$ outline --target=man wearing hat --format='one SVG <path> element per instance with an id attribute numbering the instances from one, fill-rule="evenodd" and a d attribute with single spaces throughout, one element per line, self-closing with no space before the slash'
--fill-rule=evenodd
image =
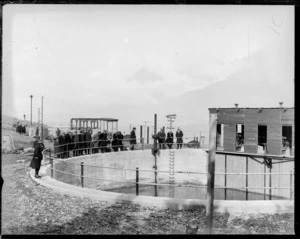
<path id="1" fill-rule="evenodd" d="M 38 178 L 42 178 L 38 175 L 40 168 L 41 162 L 43 158 L 43 154 L 42 153 L 45 147 L 42 141 L 39 139 L 35 148 L 34 147 L 34 152 L 33 157 L 31 161 L 30 166 L 31 167 L 34 169 L 35 169 L 35 177 Z"/>
<path id="2" fill-rule="evenodd" d="M 34 150 L 38 144 L 39 140 L 41 139 L 40 136 L 36 136 L 35 141 L 34 139 L 32 146 Z"/>
<path id="3" fill-rule="evenodd" d="M 183 140 L 183 133 L 180 129 L 178 126 L 176 134 L 177 142 L 177 149 L 181 149 L 182 148 Z"/>
<path id="4" fill-rule="evenodd" d="M 136 137 L 135 132 L 136 128 L 134 126 L 132 132 L 131 130 L 130 139 L 130 145 L 131 145 L 130 149 L 133 150 L 134 150 L 134 146 L 136 143 Z"/>

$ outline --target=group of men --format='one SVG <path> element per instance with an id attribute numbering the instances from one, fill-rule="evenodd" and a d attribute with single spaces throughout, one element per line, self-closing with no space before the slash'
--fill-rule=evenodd
<path id="1" fill-rule="evenodd" d="M 27 125 L 25 124 L 23 125 L 18 122 L 16 128 L 16 132 L 22 135 L 25 135 L 26 133 L 26 129 Z"/>
<path id="2" fill-rule="evenodd" d="M 121 150 L 123 152 L 124 148 L 122 143 L 123 135 L 119 130 L 112 135 L 105 130 L 102 132 L 100 131 L 92 137 L 92 132 L 90 129 L 85 131 L 82 129 L 78 131 L 76 130 L 73 134 L 70 130 L 66 133 L 58 128 L 56 132 L 57 137 L 54 143 L 55 153 L 59 158 L 66 158 L 70 157 L 71 152 L 73 157 L 80 156 L 86 154 L 96 153 L 101 152 L 103 153 L 108 152 Z"/>
<path id="3" fill-rule="evenodd" d="M 163 128 L 161 128 L 161 130 L 157 133 L 158 137 L 159 149 L 164 149 L 167 147 L 164 145 L 167 145 L 169 149 L 172 149 L 174 141 L 174 135 L 172 131 L 171 130 L 167 133 L 167 137 L 166 135 Z M 176 136 L 176 139 L 177 149 L 181 149 L 183 144 L 183 133 L 178 126 L 175 136 Z"/>

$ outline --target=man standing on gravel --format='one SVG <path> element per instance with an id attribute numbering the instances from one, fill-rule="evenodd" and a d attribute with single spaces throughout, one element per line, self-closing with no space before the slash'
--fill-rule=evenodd
<path id="1" fill-rule="evenodd" d="M 35 147 L 33 157 L 31 161 L 30 166 L 31 167 L 34 169 L 35 169 L 35 177 L 37 178 L 41 178 L 38 174 L 40 169 L 42 158 L 43 160 L 43 156 L 42 153 L 45 147 L 42 141 L 40 140 L 39 139 L 37 146 Z"/>

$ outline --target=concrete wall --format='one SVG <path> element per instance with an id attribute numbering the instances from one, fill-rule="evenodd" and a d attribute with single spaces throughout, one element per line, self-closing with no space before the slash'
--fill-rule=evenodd
<path id="1" fill-rule="evenodd" d="M 84 162 L 84 175 L 88 177 L 98 178 L 102 180 L 84 178 L 84 185 L 86 187 L 97 188 L 103 190 L 124 187 L 131 185 L 135 185 L 136 175 L 136 169 L 138 166 L 140 170 L 153 170 L 154 162 L 154 157 L 151 153 L 151 150 L 128 151 L 88 155 L 70 159 L 65 162 L 57 160 L 54 166 L 55 169 L 78 175 L 81 173 L 80 163 Z M 175 150 L 175 171 L 207 172 L 207 154 L 205 151 L 198 149 L 183 149 L 181 150 Z M 169 183 L 169 150 L 161 150 L 160 157 L 157 157 L 157 163 L 158 171 L 166 171 L 166 173 L 160 172 L 158 174 L 158 183 Z M 175 174 L 175 181 L 179 184 L 190 184 L 205 185 L 207 177 L 205 174 L 200 175 L 196 174 Z M 73 182 L 73 184 L 80 186 L 80 177 L 54 171 L 54 178 L 60 181 L 68 183 Z M 154 183 L 154 172 L 147 172 L 139 171 L 139 181 L 142 182 Z M 124 169 L 131 169 L 131 171 L 115 169 L 101 168 L 99 167 L 108 167 Z M 133 184 L 124 183 L 127 182 L 132 182 Z M 111 182 L 113 181 L 120 181 L 118 182 Z"/>
<path id="2" fill-rule="evenodd" d="M 84 178 L 84 187 L 120 192 L 115 189 L 126 191 L 135 194 L 136 167 L 139 167 L 139 181 L 142 183 L 154 183 L 154 172 L 144 172 L 140 170 L 153 170 L 154 162 L 154 157 L 149 150 L 139 151 L 128 151 L 88 155 L 74 158 L 64 161 L 57 160 L 54 165 L 55 169 L 71 173 L 67 174 L 54 171 L 54 178 L 60 181 L 74 185 L 81 186 L 81 181 L 79 176 L 70 175 L 75 174 L 80 175 L 81 171 L 80 163 L 84 162 L 84 176 L 97 178 L 99 179 Z M 200 149 L 183 149 L 181 150 L 175 150 L 175 171 L 184 171 L 207 173 L 207 153 Z M 179 174 L 175 174 L 175 184 L 190 184 L 202 186 L 207 184 L 207 174 L 190 174 L 183 173 Z M 166 171 L 166 173 L 158 172 L 158 183 L 169 183 L 169 150 L 161 150 L 161 155 L 157 159 L 158 171 Z M 227 155 L 227 173 L 246 173 L 246 157 Z M 200 198 L 205 199 L 206 195 L 206 188 L 183 188 L 175 188 L 175 198 L 182 198 L 183 191 L 193 198 Z M 227 187 L 237 188 L 246 186 L 246 175 L 227 175 Z M 271 175 L 272 187 L 290 187 L 290 175 Z M 248 156 L 248 173 L 264 173 L 265 167 L 262 163 L 262 159 L 256 159 L 258 162 Z M 225 199 L 225 189 L 217 189 L 218 186 L 225 186 L 225 176 L 216 174 L 215 177 L 215 199 Z M 274 164 L 271 173 L 288 173 L 294 169 L 294 162 L 284 162 L 286 163 Z M 227 189 L 226 194 L 226 200 L 246 200 L 245 189 L 237 190 L 233 190 Z M 248 187 L 264 187 L 264 175 L 248 175 Z M 264 189 L 249 189 L 248 200 L 264 200 Z M 225 155 L 216 154 L 215 172 L 225 172 Z M 272 189 L 273 199 L 290 198 L 290 189 Z M 140 185 L 141 195 L 154 196 L 154 186 Z M 169 186 L 159 186 L 161 196 L 168 196 Z M 269 176 L 265 176 L 265 183 L 268 188 L 269 185 Z M 265 190 L 266 196 L 266 200 L 268 200 L 269 189 Z M 99 168 L 101 167 L 111 167 L 120 169 Z M 121 170 L 121 169 L 130 169 L 133 171 Z M 278 160 L 273 160 L 273 162 L 278 162 Z M 268 167 L 265 172 L 269 172 Z"/>

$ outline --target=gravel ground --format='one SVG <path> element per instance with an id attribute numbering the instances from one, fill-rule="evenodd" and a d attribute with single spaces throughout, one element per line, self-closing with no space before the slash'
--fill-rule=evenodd
<path id="1" fill-rule="evenodd" d="M 188 210 L 182 210 L 160 209 L 153 207 L 143 207 L 136 205 L 103 202 L 71 196 L 63 195 L 36 183 L 29 176 L 29 167 L 30 157 L 24 157 L 24 163 L 15 161 L 21 157 L 15 154 L 2 154 L 2 170 L 4 181 L 4 185 L 2 191 L 2 235 L 15 234 L 187 234 L 187 226 L 194 219 L 196 219 L 198 228 L 197 233 L 201 234 L 205 233 L 205 209 L 201 208 L 195 208 Z M 213 225 L 215 234 L 294 234 L 294 214 L 249 216 L 241 215 L 219 214 L 215 213 Z"/>

